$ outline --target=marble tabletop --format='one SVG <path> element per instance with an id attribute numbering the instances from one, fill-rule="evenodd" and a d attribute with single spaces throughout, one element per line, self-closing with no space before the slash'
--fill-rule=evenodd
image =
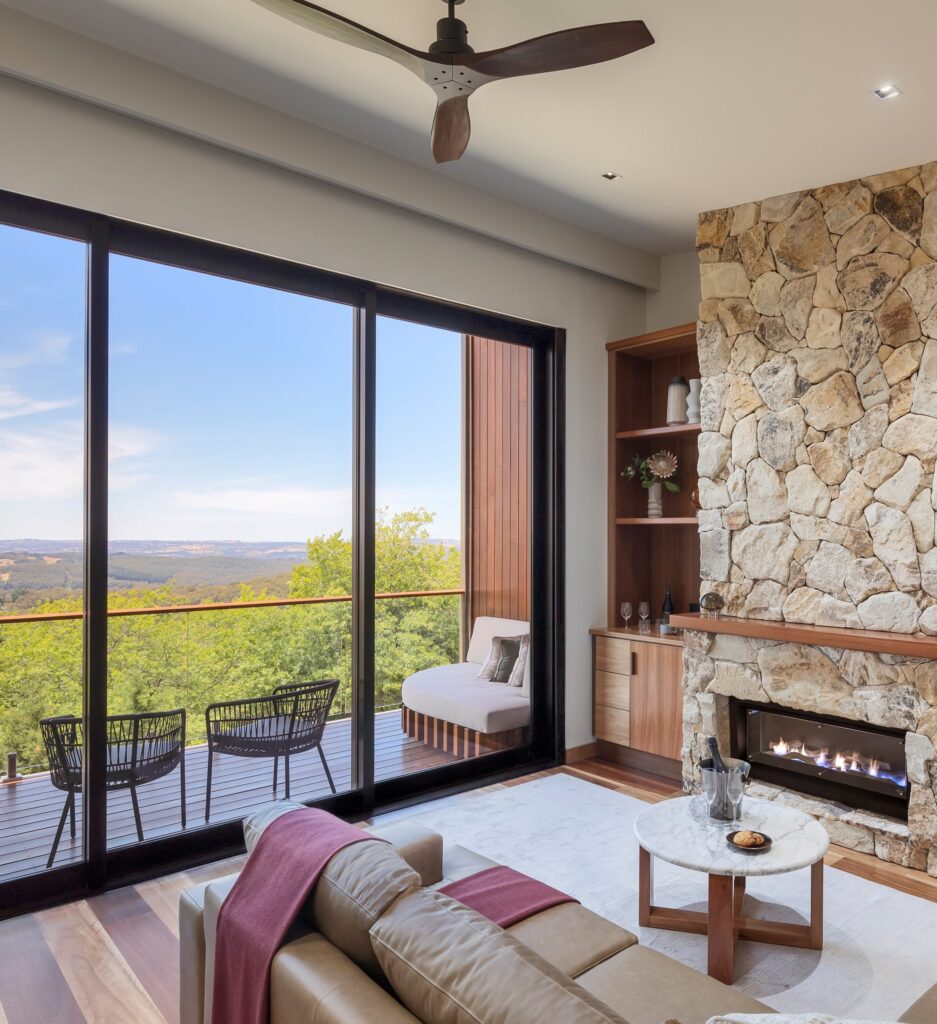
<path id="1" fill-rule="evenodd" d="M 829 837 L 821 825 L 813 818 L 803 812 L 767 801 L 744 798 L 742 821 L 729 826 L 711 823 L 705 808 L 696 797 L 684 797 L 665 801 L 651 806 L 641 813 L 634 823 L 634 831 L 639 844 L 650 854 L 675 865 L 716 875 L 747 876 L 766 876 L 794 871 L 814 864 L 824 856 L 829 846 Z M 773 839 L 770 850 L 755 855 L 732 850 L 726 842 L 726 835 L 736 829 L 749 829 L 767 834 Z"/>

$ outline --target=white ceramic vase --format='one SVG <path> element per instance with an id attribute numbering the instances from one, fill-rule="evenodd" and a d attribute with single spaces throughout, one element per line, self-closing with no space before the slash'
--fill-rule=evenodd
<path id="1" fill-rule="evenodd" d="M 691 424 L 699 423 L 701 418 L 700 409 L 700 405 L 701 379 L 691 379 L 688 381 L 689 389 L 689 393 L 687 399 L 687 422 Z"/>
<path id="2" fill-rule="evenodd" d="M 666 418 L 667 425 L 681 425 L 687 423 L 687 401 L 689 390 L 687 382 L 683 377 L 675 376 L 669 385 L 667 395 Z"/>
<path id="3" fill-rule="evenodd" d="M 648 518 L 661 518 L 663 514 L 662 503 L 662 483 L 653 483 L 648 490 Z"/>

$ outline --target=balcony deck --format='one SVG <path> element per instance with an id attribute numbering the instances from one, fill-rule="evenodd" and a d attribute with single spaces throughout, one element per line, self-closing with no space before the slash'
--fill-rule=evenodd
<path id="1" fill-rule="evenodd" d="M 26 777 L 22 782 L 0 786 L 0 881 L 44 870 L 66 795 L 53 787 L 45 773 Z M 211 824 L 241 817 L 272 797 L 272 759 L 248 759 L 221 755 L 216 757 L 213 775 Z M 456 760 L 452 755 L 431 748 L 402 733 L 399 710 L 375 715 L 375 778 L 379 780 L 422 771 Z M 171 834 L 181 830 L 179 770 L 167 777 L 137 789 L 145 840 Z M 338 793 L 351 789 L 351 723 L 347 719 L 328 723 L 322 744 Z M 186 803 L 189 829 L 203 826 L 208 747 L 201 745 L 188 748 L 186 755 Z M 291 796 L 302 801 L 331 795 L 318 755 L 314 750 L 291 758 Z M 137 842 L 129 791 L 108 793 L 108 847 Z M 67 825 L 53 866 L 62 866 L 79 860 L 81 847 L 81 800 L 78 804 L 78 839 L 71 841 Z M 281 762 L 278 796 L 284 796 Z"/>

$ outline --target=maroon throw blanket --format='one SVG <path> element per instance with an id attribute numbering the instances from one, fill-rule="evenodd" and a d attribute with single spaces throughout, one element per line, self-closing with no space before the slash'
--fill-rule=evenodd
<path id="1" fill-rule="evenodd" d="M 506 866 L 497 866 L 477 873 L 443 887 L 439 891 L 459 901 L 504 928 L 557 905 L 570 902 L 579 903 L 574 898 Z"/>
<path id="2" fill-rule="evenodd" d="M 217 924 L 213 995 L 212 1024 L 267 1024 L 269 1017 L 269 975 L 272 961 L 286 934 L 332 856 L 349 845 L 377 838 L 320 810 L 303 808 L 282 815 L 265 829 L 234 886 L 220 908 Z"/>

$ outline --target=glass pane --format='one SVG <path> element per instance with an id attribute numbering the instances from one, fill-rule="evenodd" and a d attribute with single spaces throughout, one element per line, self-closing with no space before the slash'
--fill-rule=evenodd
<path id="1" fill-rule="evenodd" d="M 407 732 L 402 706 L 403 681 L 428 669 L 459 663 L 462 659 L 463 515 L 462 460 L 462 374 L 463 340 L 460 334 L 380 317 L 377 342 L 376 489 L 375 778 L 379 780 L 435 767 L 455 760 L 452 752 Z"/>
<path id="2" fill-rule="evenodd" d="M 126 257 L 111 258 L 109 637 L 108 700 L 113 774 L 126 767 L 127 785 L 109 793 L 109 843 L 115 845 L 176 832 L 183 827 L 183 799 L 189 828 L 242 816 L 275 795 L 306 801 L 324 797 L 351 788 L 351 592 L 353 311 L 345 306 Z"/>
<path id="3" fill-rule="evenodd" d="M 82 860 L 81 768 L 83 560 L 83 414 L 85 338 L 86 244 L 0 225 L 0 753 L 3 757 L 0 791 L 0 881 L 43 870 L 50 861 L 59 823 L 64 829 L 52 863 L 56 867 Z"/>

